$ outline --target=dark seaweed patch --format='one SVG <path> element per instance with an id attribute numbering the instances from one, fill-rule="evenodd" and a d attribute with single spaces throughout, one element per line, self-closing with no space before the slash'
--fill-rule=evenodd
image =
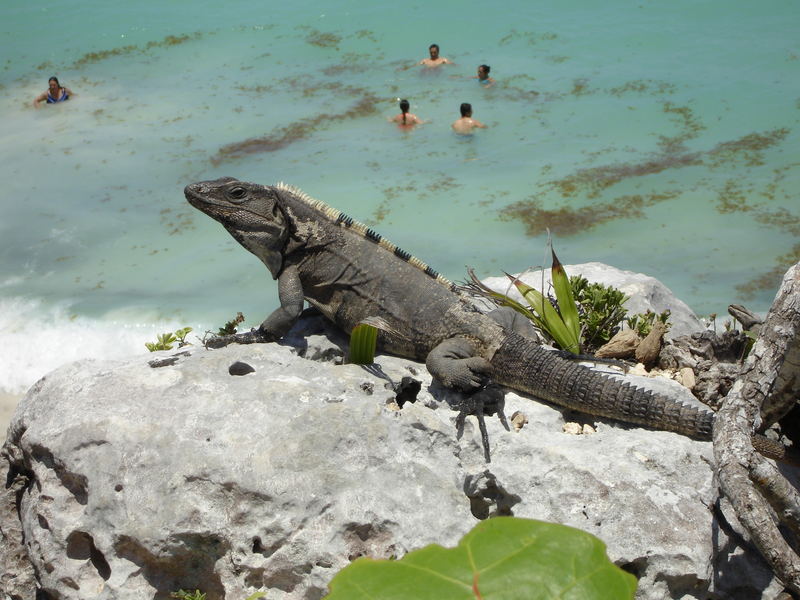
<path id="1" fill-rule="evenodd" d="M 643 80 L 638 80 L 630 81 L 607 90 L 609 94 L 619 97 L 631 93 L 660 95 L 666 95 L 674 93 L 676 89 L 675 85 L 667 82 L 652 80 Z"/>
<path id="2" fill-rule="evenodd" d="M 384 200 L 374 209 L 372 217 L 368 222 L 371 224 L 377 224 L 382 222 L 390 212 L 390 203 L 388 200 Z"/>
<path id="3" fill-rule="evenodd" d="M 327 113 L 299 120 L 288 125 L 277 129 L 271 134 L 225 145 L 210 160 L 216 166 L 226 161 L 238 159 L 246 155 L 277 151 L 297 141 L 308 138 L 317 130 L 325 128 L 335 121 L 354 119 L 374 114 L 377 110 L 376 104 L 381 100 L 371 94 L 367 94 L 347 110 L 334 117 Z"/>
<path id="4" fill-rule="evenodd" d="M 776 290 L 788 268 L 800 261 L 800 243 L 798 243 L 787 253 L 776 258 L 774 267 L 760 275 L 742 284 L 735 286 L 736 290 L 741 296 L 743 300 L 752 300 L 759 292 Z"/>
<path id="5" fill-rule="evenodd" d="M 717 211 L 721 214 L 728 214 L 738 212 L 749 212 L 754 208 L 746 203 L 748 197 L 737 182 L 733 180 L 728 180 L 720 192 L 716 206 Z"/>
<path id="6" fill-rule="evenodd" d="M 373 31 L 364 29 L 356 31 L 353 35 L 358 39 L 367 39 L 377 44 L 378 40 Z"/>
<path id="7" fill-rule="evenodd" d="M 438 178 L 424 187 L 432 192 L 443 192 L 450 191 L 462 186 L 454 177 L 442 174 L 439 174 Z"/>
<path id="8" fill-rule="evenodd" d="M 764 155 L 765 150 L 778 144 L 784 140 L 789 133 L 789 129 L 784 127 L 761 133 L 752 133 L 732 141 L 720 143 L 708 153 L 710 165 L 715 167 L 734 162 L 743 162 L 747 166 L 760 166 L 765 164 Z"/>
<path id="9" fill-rule="evenodd" d="M 149 42 L 142 47 L 135 45 L 128 45 L 106 50 L 86 53 L 72 64 L 71 68 L 78 68 L 93 63 L 99 62 L 113 56 L 118 56 L 136 53 L 143 53 L 154 48 L 161 48 L 179 45 L 189 41 L 198 39 L 203 36 L 199 31 L 192 34 L 186 34 L 178 36 L 168 35 L 161 40 Z"/>
<path id="10" fill-rule="evenodd" d="M 664 112 L 670 115 L 675 115 L 678 119 L 679 125 L 683 128 L 683 133 L 677 138 L 683 141 L 697 137 L 700 131 L 706 129 L 695 116 L 691 108 L 684 106 L 677 106 L 670 102 L 666 102 L 663 107 Z"/>
<path id="11" fill-rule="evenodd" d="M 532 32 L 522 32 L 512 29 L 509 33 L 502 37 L 497 43 L 502 46 L 517 41 L 522 41 L 532 46 L 542 41 L 550 41 L 555 40 L 558 36 L 554 33 L 547 32 L 539 34 Z"/>
<path id="12" fill-rule="evenodd" d="M 695 137 L 702 127 L 687 109 L 667 104 L 664 110 L 679 116 L 684 128 L 680 135 L 670 138 L 662 137 L 659 144 L 661 152 L 642 162 L 606 165 L 578 170 L 575 174 L 547 183 L 564 198 L 580 195 L 587 198 L 596 198 L 604 190 L 626 179 L 656 174 L 666 170 L 701 165 L 716 167 L 729 163 L 744 161 L 747 166 L 763 165 L 763 153 L 766 149 L 779 143 L 788 135 L 789 130 L 785 128 L 769 131 L 765 133 L 752 133 L 737 139 L 719 144 L 708 152 L 687 152 L 683 141 Z"/>
<path id="13" fill-rule="evenodd" d="M 595 198 L 604 190 L 626 179 L 660 173 L 664 170 L 702 164 L 699 152 L 675 155 L 669 154 L 655 156 L 654 158 L 638 163 L 608 165 L 578 170 L 575 174 L 548 183 L 563 197 L 570 197 L 581 194 L 588 198 Z"/>
<path id="14" fill-rule="evenodd" d="M 719 194 L 716 205 L 716 209 L 720 214 L 743 213 L 750 213 L 752 219 L 764 225 L 800 238 L 800 216 L 794 214 L 785 208 L 772 209 L 766 208 L 759 202 L 749 202 L 750 198 L 757 197 L 752 188 L 744 189 L 740 183 L 729 179 Z M 768 199 L 773 200 L 772 195 L 767 195 Z"/>
<path id="15" fill-rule="evenodd" d="M 535 236 L 543 234 L 549 229 L 552 233 L 562 236 L 575 235 L 599 225 L 617 219 L 629 219 L 642 218 L 646 215 L 642 209 L 679 196 L 678 191 L 661 194 L 620 196 L 611 202 L 592 205 L 575 209 L 565 206 L 554 209 L 545 209 L 537 199 L 529 199 L 513 204 L 503 209 L 499 214 L 502 221 L 523 221 L 528 236 Z"/>
<path id="16" fill-rule="evenodd" d="M 338 50 L 338 46 L 342 39 L 342 37 L 336 34 L 329 32 L 325 32 L 315 29 L 311 29 L 306 36 L 305 41 L 310 45 L 323 48 L 333 48 Z"/>

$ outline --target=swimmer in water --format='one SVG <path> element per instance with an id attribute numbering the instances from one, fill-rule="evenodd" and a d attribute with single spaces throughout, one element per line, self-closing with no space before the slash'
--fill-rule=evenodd
<path id="1" fill-rule="evenodd" d="M 38 108 L 40 103 L 44 101 L 48 104 L 54 104 L 68 100 L 68 99 L 75 94 L 68 88 L 61 86 L 56 76 L 52 76 L 48 82 L 48 90 L 36 97 L 33 102 L 33 107 Z"/>
<path id="2" fill-rule="evenodd" d="M 431 68 L 438 67 L 445 64 L 456 64 L 449 60 L 449 59 L 439 56 L 439 48 L 438 44 L 430 44 L 429 50 L 430 58 L 423 59 L 416 64 Z"/>
<path id="3" fill-rule="evenodd" d="M 489 76 L 491 66 L 483 64 L 478 67 L 477 72 L 477 76 L 473 77 L 473 79 L 477 79 L 480 84 L 488 88 L 495 84 L 495 80 Z"/>
<path id="4" fill-rule="evenodd" d="M 472 119 L 472 108 L 470 103 L 462 103 L 460 106 L 461 117 L 452 124 L 452 129 L 457 133 L 463 135 L 468 135 L 472 133 L 474 128 L 487 128 L 487 126 L 476 119 Z"/>
<path id="5" fill-rule="evenodd" d="M 403 99 L 399 101 L 399 106 L 401 113 L 389 119 L 389 121 L 397 124 L 400 129 L 409 129 L 416 125 L 420 125 L 424 123 L 424 121 L 420 119 L 415 115 L 409 112 L 410 105 L 407 99 Z"/>

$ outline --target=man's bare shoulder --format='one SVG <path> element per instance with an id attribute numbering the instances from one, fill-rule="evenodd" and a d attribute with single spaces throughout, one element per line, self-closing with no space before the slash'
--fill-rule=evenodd
<path id="1" fill-rule="evenodd" d="M 429 58 L 424 58 L 417 64 L 429 67 L 437 67 L 446 64 L 453 64 L 451 61 L 445 58 L 438 58 L 434 60 Z"/>

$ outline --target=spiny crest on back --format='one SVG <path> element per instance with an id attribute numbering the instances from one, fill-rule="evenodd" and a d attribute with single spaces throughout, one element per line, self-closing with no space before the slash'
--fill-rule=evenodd
<path id="1" fill-rule="evenodd" d="M 330 206 L 324 202 L 313 198 L 298 188 L 281 182 L 274 187 L 280 190 L 289 192 L 295 197 L 310 207 L 321 213 L 337 225 L 347 228 L 361 236 L 372 241 L 401 259 L 421 270 L 441 284 L 447 287 L 452 291 L 457 291 L 457 286 L 446 278 L 441 275 L 426 263 L 400 248 L 373 230 L 362 223 L 353 219 L 341 211 Z"/>

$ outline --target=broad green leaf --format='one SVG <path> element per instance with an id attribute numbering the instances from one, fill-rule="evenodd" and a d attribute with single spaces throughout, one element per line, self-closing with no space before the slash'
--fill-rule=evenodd
<path id="1" fill-rule="evenodd" d="M 565 325 L 569 331 L 571 337 L 577 341 L 579 346 L 573 351 L 580 354 L 580 330 L 579 315 L 570 283 L 563 266 L 557 258 L 555 252 L 551 246 L 552 258 L 551 277 L 557 300 L 559 312 Z"/>
<path id="2" fill-rule="evenodd" d="M 633 599 L 636 588 L 636 578 L 610 563 L 605 553 L 605 544 L 591 534 L 563 525 L 510 517 L 496 517 L 479 523 L 459 543 L 457 547 L 449 549 L 433 544 L 410 553 L 400 560 L 378 560 L 359 558 L 337 574 L 330 583 L 330 593 L 325 600 L 550 600 L 612 600 Z"/>

